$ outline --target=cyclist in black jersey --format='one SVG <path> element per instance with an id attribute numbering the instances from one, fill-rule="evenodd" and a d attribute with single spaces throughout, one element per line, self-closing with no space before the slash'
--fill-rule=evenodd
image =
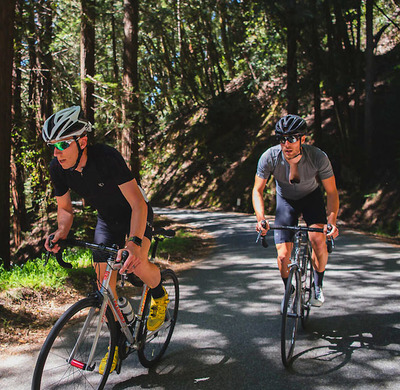
<path id="1" fill-rule="evenodd" d="M 152 236 L 153 211 L 142 190 L 118 151 L 106 145 L 88 145 L 87 133 L 93 130 L 90 122 L 85 119 L 79 106 L 74 106 L 53 114 L 45 122 L 42 133 L 43 139 L 54 151 L 54 157 L 50 165 L 50 172 L 57 203 L 57 214 L 58 228 L 52 235 L 53 249 L 49 245 L 50 236 L 46 238 L 45 245 L 46 249 L 57 253 L 61 248 L 56 244 L 58 240 L 67 238 L 73 222 L 73 211 L 70 190 L 75 191 L 98 211 L 94 242 L 107 245 L 116 244 L 121 248 L 116 259 L 120 261 L 122 250 L 128 251 L 129 255 L 119 273 L 134 273 L 151 288 L 152 300 L 151 312 L 147 324 L 149 330 L 157 330 L 164 323 L 166 308 L 169 301 L 167 293 L 161 283 L 161 276 L 159 268 L 148 260 L 148 253 Z M 106 258 L 95 252 L 93 258 L 98 276 L 98 280 L 102 281 L 106 268 Z M 110 284 L 113 294 L 117 297 L 116 286 L 117 274 L 113 274 Z M 114 370 L 118 360 L 118 350 L 116 350 L 112 368 Z M 101 373 L 107 360 L 107 355 L 98 369 Z"/>
<path id="2" fill-rule="evenodd" d="M 275 225 L 296 225 L 301 213 L 308 226 L 323 228 L 328 237 L 337 237 L 339 233 L 336 222 L 339 206 L 339 199 L 334 174 L 329 160 L 326 154 L 316 147 L 304 144 L 307 126 L 305 120 L 298 116 L 289 114 L 281 118 L 276 124 L 275 131 L 279 144 L 268 149 L 261 157 L 258 163 L 252 198 L 257 221 L 256 230 L 265 235 L 270 226 L 265 222 L 263 192 L 270 175 L 274 176 L 276 184 L 276 196 L 277 202 L 275 220 Z M 315 287 L 311 300 L 312 305 L 321 306 L 324 302 L 322 283 L 328 259 L 328 254 L 324 235 L 310 232 L 309 236 L 313 249 L 313 259 Z M 292 238 L 293 233 L 286 230 L 274 230 L 274 237 L 278 255 L 278 265 L 285 287 L 289 271 L 290 255 L 293 247 Z M 321 181 L 327 195 L 327 207 L 325 211 L 324 200 L 317 179 Z M 331 231 L 327 232 L 328 223 L 331 227 Z"/>

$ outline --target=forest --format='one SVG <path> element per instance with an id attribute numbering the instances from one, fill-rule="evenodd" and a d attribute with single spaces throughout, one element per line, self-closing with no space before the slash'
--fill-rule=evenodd
<path id="1" fill-rule="evenodd" d="M 0 0 L 0 47 L 2 54 L 0 65 L 0 216 L 0 259 L 5 269 L 24 260 L 33 251 L 38 252 L 47 226 L 55 221 L 55 203 L 47 169 L 52 156 L 42 139 L 41 130 L 45 119 L 58 110 L 79 104 L 96 129 L 89 142 L 107 143 L 118 149 L 146 190 L 153 205 L 212 208 L 252 212 L 251 193 L 257 161 L 263 151 L 276 142 L 273 136 L 274 124 L 283 114 L 293 113 L 303 116 L 309 125 L 308 141 L 323 149 L 332 160 L 341 200 L 340 219 L 353 226 L 396 237 L 400 236 L 400 141 L 397 111 L 400 101 L 400 0 L 394 0 L 32 0 Z M 274 212 L 274 184 L 271 180 L 266 196 L 268 212 Z"/>

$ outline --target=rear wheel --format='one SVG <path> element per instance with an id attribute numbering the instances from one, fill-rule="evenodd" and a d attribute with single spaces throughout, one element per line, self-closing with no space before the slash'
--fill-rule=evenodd
<path id="1" fill-rule="evenodd" d="M 297 334 L 298 323 L 301 313 L 301 284 L 300 273 L 297 266 L 293 266 L 290 271 L 288 279 L 285 293 L 281 327 L 281 353 L 282 361 L 285 367 L 289 367 L 292 362 L 292 358 Z M 295 288 L 294 294 L 292 294 L 292 286 Z"/>
<path id="2" fill-rule="evenodd" d="M 110 309 L 106 310 L 106 321 L 100 317 L 101 301 L 96 297 L 90 297 L 81 300 L 69 308 L 60 318 L 51 330 L 42 348 L 37 361 L 32 382 L 32 389 L 103 389 L 110 371 L 116 343 L 116 334 L 115 321 Z M 110 353 L 103 374 L 99 375 L 99 364 L 109 350 Z M 88 360 L 96 335 L 98 330 L 98 339 L 91 363 L 87 366 Z"/>
<path id="3" fill-rule="evenodd" d="M 139 360 L 144 367 L 151 367 L 159 361 L 167 348 L 173 332 L 177 318 L 179 301 L 179 286 L 176 274 L 171 270 L 168 269 L 161 272 L 162 283 L 168 295 L 169 299 L 166 314 L 165 321 L 157 331 L 151 331 L 147 330 L 147 319 L 150 313 L 151 299 L 151 294 L 147 294 L 143 316 L 144 320 L 139 330 L 140 334 L 141 345 L 138 351 Z"/>

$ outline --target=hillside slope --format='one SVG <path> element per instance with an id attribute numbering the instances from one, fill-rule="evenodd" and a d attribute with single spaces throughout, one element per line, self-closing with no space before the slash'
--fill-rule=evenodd
<path id="1" fill-rule="evenodd" d="M 197 108 L 185 113 L 179 112 L 159 134 L 151 140 L 143 180 L 153 205 L 188 207 L 215 208 L 227 210 L 238 209 L 245 212 L 252 212 L 251 192 L 258 159 L 264 150 L 275 143 L 273 132 L 275 121 L 284 113 L 284 104 L 275 86 L 266 84 L 256 93 L 248 91 L 249 80 L 242 76 L 228 85 L 224 94 L 209 102 L 207 107 Z M 362 159 L 355 165 L 350 165 L 335 141 L 334 135 L 337 127 L 334 108 L 329 98 L 325 98 L 322 112 L 325 136 L 319 146 L 326 151 L 333 163 L 341 196 L 340 218 L 350 224 L 364 229 L 396 236 L 400 235 L 400 196 L 398 191 L 400 167 L 400 128 L 396 110 L 399 105 L 400 73 L 397 65 L 400 61 L 400 47 L 396 46 L 392 51 L 377 57 L 374 119 L 376 130 L 374 136 L 374 161 L 371 171 L 365 172 Z M 274 184 L 271 179 L 266 192 L 267 213 L 274 213 Z M 354 145 L 353 153 L 358 154 L 361 145 Z M 312 126 L 313 117 L 309 116 L 306 121 Z M 240 198 L 240 208 L 236 205 Z"/>

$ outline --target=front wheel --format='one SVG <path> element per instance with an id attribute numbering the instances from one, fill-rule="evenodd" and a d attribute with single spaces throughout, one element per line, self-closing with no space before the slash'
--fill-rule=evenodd
<path id="1" fill-rule="evenodd" d="M 115 321 L 109 307 L 106 312 L 106 320 L 100 316 L 101 299 L 96 296 L 83 299 L 72 306 L 64 313 L 52 328 L 41 350 L 35 367 L 32 385 L 32 390 L 47 389 L 103 389 L 110 371 L 116 343 L 116 332 Z M 108 351 L 110 353 L 103 374 L 99 374 L 99 364 Z M 93 358 L 88 362 L 91 351 L 93 351 Z"/>
<path id="2" fill-rule="evenodd" d="M 167 348 L 171 338 L 175 325 L 177 319 L 179 302 L 179 286 L 176 274 L 172 270 L 168 269 L 161 272 L 161 277 L 162 283 L 168 295 L 169 301 L 166 312 L 165 321 L 158 330 L 154 331 L 147 330 L 147 319 L 150 313 L 151 300 L 151 296 L 150 292 L 147 296 L 144 309 L 142 325 L 139 330 L 141 345 L 138 351 L 139 360 L 143 366 L 149 368 L 156 364 L 161 358 Z"/>
<path id="3" fill-rule="evenodd" d="M 285 292 L 284 303 L 282 315 L 281 330 L 281 353 L 282 361 L 285 367 L 289 367 L 291 365 L 295 344 L 298 326 L 298 322 L 301 315 L 301 285 L 300 272 L 297 266 L 293 266 L 290 271 Z"/>

